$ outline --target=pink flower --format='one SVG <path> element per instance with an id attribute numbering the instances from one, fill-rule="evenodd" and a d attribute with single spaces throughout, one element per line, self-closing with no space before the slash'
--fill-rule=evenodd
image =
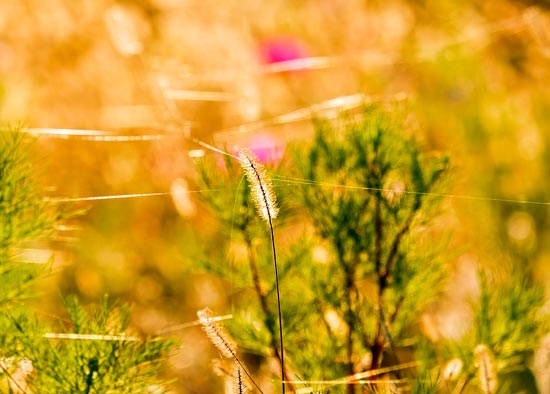
<path id="1" fill-rule="evenodd" d="M 243 146 L 247 146 L 258 158 L 263 163 L 277 164 L 281 161 L 284 151 L 284 146 L 281 140 L 270 134 L 262 133 L 258 133 L 250 138 Z M 234 153 L 238 152 L 241 147 L 235 147 Z"/>
<path id="2" fill-rule="evenodd" d="M 268 64 L 282 62 L 303 58 L 309 56 L 307 47 L 303 42 L 296 38 L 288 36 L 280 36 L 276 37 L 273 37 L 266 40 L 260 45 L 260 55 L 263 62 Z"/>

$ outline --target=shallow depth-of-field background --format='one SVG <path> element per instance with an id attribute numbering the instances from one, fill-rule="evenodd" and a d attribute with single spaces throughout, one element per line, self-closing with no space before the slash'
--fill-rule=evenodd
<path id="1" fill-rule="evenodd" d="M 550 205 L 550 191 L 550 3 L 546 1 L 395 0 L 385 1 L 333 0 L 309 1 L 163 0 L 5 0 L 0 2 L 0 121 L 4 124 L 19 122 L 37 133 L 33 156 L 41 163 L 41 182 L 51 197 L 84 197 L 163 192 L 156 196 L 77 202 L 76 206 L 89 208 L 85 214 L 58 231 L 52 244 L 35 246 L 33 253 L 55 253 L 55 273 L 44 287 L 40 306 L 53 314 L 60 312 L 58 295 L 76 293 L 84 300 L 97 301 L 105 292 L 133 303 L 132 322 L 143 333 L 152 335 L 166 327 L 195 320 L 197 310 L 207 306 L 221 314 L 226 310 L 231 278 L 223 282 L 197 270 L 195 259 L 221 235 L 211 212 L 189 190 L 196 190 L 196 174 L 191 157 L 211 153 L 195 139 L 235 152 L 240 147 L 282 150 L 288 141 L 311 137 L 310 106 L 336 109 L 359 105 L 367 96 L 374 101 L 406 100 L 418 140 L 426 147 L 451 155 L 453 170 L 444 213 L 437 225 L 451 230 L 452 270 L 445 294 L 434 302 L 422 318 L 427 335 L 434 339 L 458 335 L 468 322 L 468 300 L 477 294 L 475 275 L 477 265 L 497 267 L 510 258 L 533 270 L 534 280 L 550 286 Z M 167 375 L 176 378 L 174 393 L 216 392 L 221 385 L 211 371 L 210 359 L 216 354 L 198 327 L 173 332 L 182 345 L 171 357 Z M 135 140 L 109 141 L 79 138 L 77 130 L 109 131 L 123 136 L 143 136 Z M 44 134 L 35 129 L 73 129 L 66 138 Z M 219 190 L 230 200 L 235 198 L 234 190 Z"/>

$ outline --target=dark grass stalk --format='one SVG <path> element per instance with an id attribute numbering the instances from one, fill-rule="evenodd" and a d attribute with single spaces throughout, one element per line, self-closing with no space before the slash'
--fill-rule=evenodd
<path id="1" fill-rule="evenodd" d="M 475 373 L 471 372 L 460 382 L 459 382 L 453 391 L 453 394 L 462 394 L 473 378 Z M 460 383 L 460 387 L 459 385 Z"/>
<path id="2" fill-rule="evenodd" d="M 422 204 L 421 199 L 417 199 L 410 213 L 405 222 L 394 238 L 391 244 L 390 250 L 385 262 L 382 262 L 381 253 L 376 255 L 376 267 L 378 275 L 378 291 L 379 313 L 379 320 L 376 338 L 371 348 L 373 356 L 373 368 L 378 368 L 382 360 L 382 354 L 386 339 L 389 339 L 384 331 L 387 329 L 387 322 L 384 317 L 382 308 L 383 304 L 383 297 L 388 284 L 389 277 L 391 276 L 395 260 L 401 242 L 410 229 L 413 221 Z M 379 210 L 379 200 L 377 197 L 376 212 L 376 236 L 377 250 L 382 241 L 383 232 L 381 216 Z M 390 322 L 395 319 L 397 313 L 397 309 L 391 317 Z"/>
<path id="3" fill-rule="evenodd" d="M 278 313 L 279 336 L 281 377 L 281 385 L 282 393 L 285 394 L 285 383 L 286 379 L 284 359 L 284 347 L 282 323 L 281 301 L 277 260 L 273 223 L 273 219 L 277 216 L 278 212 L 275 195 L 271 184 L 266 174 L 264 167 L 250 150 L 244 148 L 238 153 L 244 170 L 251 185 L 253 199 L 257 209 L 261 218 L 265 220 L 269 225 L 275 275 Z"/>
<path id="4" fill-rule="evenodd" d="M 252 273 L 252 277 L 256 293 L 258 297 L 264 316 L 264 324 L 270 333 L 271 339 L 271 343 L 270 345 L 279 363 L 281 362 L 281 355 L 278 346 L 276 329 L 271 322 L 273 315 L 267 303 L 267 298 L 265 292 L 262 288 L 260 281 L 258 267 L 252 249 L 251 239 L 247 236 L 246 243 L 248 252 L 250 268 Z M 288 378 L 288 375 L 285 367 L 284 375 Z M 290 383 L 288 387 L 293 387 Z"/>
<path id="5" fill-rule="evenodd" d="M 380 307 L 377 327 L 377 331 L 374 343 L 371 347 L 372 359 L 372 364 L 371 368 L 375 369 L 379 368 L 382 360 L 383 349 L 385 341 L 385 337 L 382 332 L 383 318 L 382 309 L 381 309 L 383 294 L 385 289 L 387 274 L 386 268 L 382 266 L 382 257 L 383 225 L 381 207 L 381 197 L 378 191 L 375 196 L 375 261 L 375 267 L 378 277 L 378 303 Z"/>
<path id="6" fill-rule="evenodd" d="M 269 217 L 269 223 L 271 238 L 272 249 L 275 274 L 276 285 L 277 301 L 278 311 L 279 333 L 280 350 L 281 360 L 282 388 L 282 393 L 285 394 L 285 383 L 286 377 L 284 361 L 284 348 L 283 341 L 282 320 L 281 303 L 280 299 L 279 280 L 277 263 L 276 250 L 274 236 L 274 232 L 271 220 Z"/>
<path id="7" fill-rule="evenodd" d="M 346 278 L 345 289 L 347 308 L 347 318 L 348 330 L 346 340 L 346 346 L 348 374 L 352 377 L 355 373 L 354 360 L 354 347 L 353 334 L 355 330 L 356 317 L 355 312 L 353 307 L 352 294 L 355 287 L 354 284 L 354 270 L 349 267 L 346 267 Z M 355 394 L 355 385 L 351 383 L 347 385 L 347 390 L 348 394 Z"/>
<path id="8" fill-rule="evenodd" d="M 339 263 L 343 269 L 345 274 L 345 280 L 343 285 L 344 293 L 343 299 L 344 309 L 344 320 L 348 327 L 345 340 L 346 354 L 346 366 L 348 375 L 353 376 L 356 372 L 354 364 L 354 340 L 353 336 L 358 322 L 353 300 L 358 298 L 355 276 L 356 270 L 356 260 L 349 261 L 345 257 L 345 253 L 342 240 L 341 238 L 336 241 L 336 249 Z M 347 394 L 355 394 L 357 385 L 350 382 L 346 388 Z"/>
<path id="9" fill-rule="evenodd" d="M 395 344 L 392 336 L 390 330 L 388 323 L 385 316 L 382 303 L 380 301 L 379 305 L 380 311 L 380 317 L 383 330 L 384 334 L 389 346 L 390 353 L 394 360 L 393 360 L 396 365 L 399 365 L 400 363 L 397 353 L 395 350 Z M 403 378 L 403 377 L 400 371 L 396 369 L 395 374 L 398 380 Z"/>
<path id="10" fill-rule="evenodd" d="M 372 360 L 371 369 L 376 369 L 380 367 L 382 360 L 383 351 L 386 338 L 383 332 L 383 315 L 382 308 L 384 292 L 386 285 L 388 272 L 387 267 L 382 261 L 382 250 L 384 238 L 384 224 L 382 214 L 381 198 L 382 199 L 380 190 L 382 179 L 381 169 L 377 162 L 379 155 L 379 147 L 380 139 L 374 140 L 374 154 L 372 166 L 372 171 L 373 185 L 376 190 L 374 194 L 375 213 L 375 251 L 374 255 L 375 268 L 378 279 L 378 298 L 379 312 L 375 338 L 371 348 Z"/>

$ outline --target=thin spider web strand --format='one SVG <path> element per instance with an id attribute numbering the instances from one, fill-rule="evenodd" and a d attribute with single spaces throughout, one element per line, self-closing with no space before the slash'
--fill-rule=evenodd
<path id="1" fill-rule="evenodd" d="M 111 195 L 105 195 L 74 197 L 65 197 L 61 196 L 47 197 L 44 198 L 44 201 L 54 203 L 61 203 L 80 202 L 93 201 L 110 200 L 125 199 L 144 198 L 164 196 L 169 196 L 173 194 L 170 192 L 153 192 L 151 193 L 135 193 Z M 211 192 L 233 191 L 236 189 L 211 189 L 189 190 L 185 191 L 186 194 L 204 193 Z"/>
<path id="2" fill-rule="evenodd" d="M 245 181 L 246 175 L 243 174 L 240 179 L 238 186 L 235 190 L 234 197 L 232 214 L 231 219 L 230 237 L 229 240 L 230 244 L 229 249 L 229 253 L 231 253 L 233 249 L 233 244 L 234 226 L 237 209 L 237 197 L 238 199 L 237 192 L 241 189 L 244 179 Z M 230 261 L 230 269 L 233 274 L 236 269 L 235 261 L 231 256 Z M 235 275 L 232 275 L 230 286 L 231 286 L 231 292 L 236 287 L 234 281 Z M 233 303 L 233 299 L 232 297 L 231 306 L 234 307 Z"/>
<path id="3" fill-rule="evenodd" d="M 274 187 L 282 187 L 291 184 L 299 184 L 309 186 L 329 187 L 363 191 L 400 192 L 407 194 L 422 195 L 445 198 L 464 199 L 478 201 L 497 202 L 501 202 L 526 205 L 550 206 L 550 202 L 543 201 L 515 199 L 457 194 L 453 194 L 429 192 L 423 192 L 411 190 L 400 190 L 388 188 L 376 188 L 361 186 L 331 183 L 294 178 L 277 177 L 273 177 Z M 112 195 L 105 195 L 78 197 L 48 197 L 43 200 L 54 203 L 64 203 L 94 201 L 141 198 L 145 198 L 171 195 L 171 192 L 157 192 L 155 193 L 136 193 Z M 230 191 L 235 191 L 239 188 L 229 188 L 225 189 L 208 189 L 190 190 L 186 191 L 187 194 L 196 193 L 200 193 Z"/>
<path id="4" fill-rule="evenodd" d="M 158 335 L 167 333 L 177 331 L 188 328 L 201 325 L 200 321 L 196 320 L 191 322 L 190 322 L 172 326 L 162 329 L 157 332 Z M 210 318 L 210 321 L 216 322 L 218 321 L 229 320 L 233 318 L 233 315 L 223 315 L 221 316 L 215 316 Z"/>
<path id="5" fill-rule="evenodd" d="M 111 200 L 124 199 L 141 198 L 163 196 L 172 194 L 168 192 L 155 192 L 153 193 L 133 193 L 129 194 L 107 195 L 92 196 L 78 197 L 45 197 L 43 200 L 47 202 L 58 203 L 81 202 L 90 201 Z"/>
<path id="6" fill-rule="evenodd" d="M 276 176 L 272 176 L 273 183 L 278 182 L 282 184 L 298 184 L 314 186 L 338 188 L 359 190 L 389 192 L 401 192 L 407 194 L 422 195 L 460 199 L 464 199 L 495 202 L 504 202 L 529 205 L 535 205 L 550 206 L 550 202 L 529 200 L 524 200 L 492 197 L 442 193 L 430 192 L 423 192 L 411 190 L 400 190 L 388 188 L 379 188 L 342 184 L 338 184 L 304 179 Z"/>
<path id="7" fill-rule="evenodd" d="M 290 381 L 295 384 L 312 384 L 320 386 L 332 386 L 354 384 L 376 384 L 376 380 L 372 380 L 368 378 L 399 370 L 411 368 L 417 366 L 419 362 L 410 362 L 389 367 L 381 368 L 374 370 L 356 373 L 356 374 L 333 380 L 300 381 Z M 308 389 L 299 389 L 296 393 L 305 393 L 309 392 Z M 403 379 L 398 381 L 403 383 Z M 387 380 L 382 382 L 388 382 Z"/>
<path id="8" fill-rule="evenodd" d="M 102 130 L 84 129 L 73 129 L 51 128 L 30 128 L 28 129 L 22 129 L 21 132 L 36 136 L 41 136 L 60 139 L 72 139 L 88 141 L 105 142 L 136 142 L 141 141 L 145 142 L 150 141 L 156 141 L 171 135 L 164 133 L 159 133 L 139 135 L 120 135 Z"/>

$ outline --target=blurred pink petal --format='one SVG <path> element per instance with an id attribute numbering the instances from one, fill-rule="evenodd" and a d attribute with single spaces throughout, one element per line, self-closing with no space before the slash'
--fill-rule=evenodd
<path id="1" fill-rule="evenodd" d="M 275 63 L 288 61 L 307 57 L 309 53 L 307 46 L 297 38 L 283 36 L 278 37 L 273 37 L 266 40 L 261 44 L 260 50 L 261 60 L 265 63 Z"/>

